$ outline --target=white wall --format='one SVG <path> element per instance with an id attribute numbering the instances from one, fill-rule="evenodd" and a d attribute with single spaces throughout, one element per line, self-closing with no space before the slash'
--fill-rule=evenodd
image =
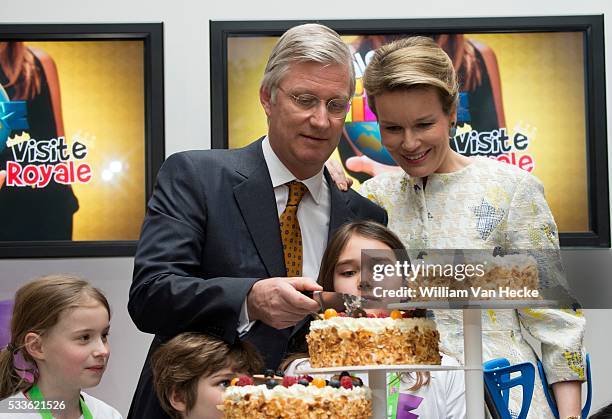
<path id="1" fill-rule="evenodd" d="M 517 0 L 502 2 L 483 0 L 467 2 L 444 0 L 429 2 L 378 0 L 378 11 L 368 2 L 361 0 L 348 1 L 310 0 L 306 2 L 237 0 L 225 2 L 186 0 L 161 1 L 157 0 L 107 0 L 103 2 L 76 0 L 2 1 L 0 20 L 4 23 L 79 23 L 164 22 L 166 154 L 188 149 L 210 148 L 209 89 L 209 20 L 325 19 L 508 16 L 592 14 L 606 14 L 606 62 L 612 63 L 611 47 L 612 43 L 612 3 L 602 0 L 569 1 L 565 0 Z M 0 292 L 16 282 L 50 272 L 75 272 L 84 275 L 107 293 L 114 310 L 111 337 L 113 352 L 111 363 L 101 385 L 91 392 L 111 403 L 126 415 L 150 337 L 137 331 L 129 318 L 126 308 L 128 291 L 132 268 L 132 258 L 100 258 L 96 259 L 18 260 L 0 261 Z M 609 332 L 612 310 L 587 310 L 588 323 L 586 341 L 595 366 L 594 377 L 595 396 L 593 406 L 597 408 L 612 400 L 612 391 L 608 385 L 612 372 L 612 361 L 608 355 L 612 340 Z M 608 126 L 612 126 L 610 116 L 612 106 L 608 106 Z M 612 82 L 609 78 L 607 92 L 609 98 Z M 607 292 L 612 294 L 612 283 Z"/>

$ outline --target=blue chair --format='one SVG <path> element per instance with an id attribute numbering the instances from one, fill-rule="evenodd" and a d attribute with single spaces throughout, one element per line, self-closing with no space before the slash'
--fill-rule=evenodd
<path id="1" fill-rule="evenodd" d="M 525 419 L 528 413 L 534 389 L 535 369 L 531 363 L 527 362 L 514 365 L 510 365 L 509 361 L 505 358 L 500 358 L 488 361 L 483 364 L 484 382 L 493 403 L 501 419 Z M 510 388 L 520 385 L 522 388 L 522 402 L 521 409 L 518 416 L 511 415 L 509 408 L 509 398 Z M 509 375 L 519 372 L 520 376 L 513 378 Z"/>
<path id="2" fill-rule="evenodd" d="M 541 379 L 545 396 L 553 414 L 555 418 L 559 419 L 559 413 L 557 408 L 556 403 L 553 397 L 550 393 L 549 387 L 546 376 L 544 372 L 542 363 L 538 359 L 538 369 Z M 588 352 L 586 355 L 586 368 L 587 390 L 587 397 L 583 408 L 581 414 L 581 418 L 586 419 L 590 410 L 591 405 L 592 393 L 592 384 L 591 377 L 590 358 Z"/>

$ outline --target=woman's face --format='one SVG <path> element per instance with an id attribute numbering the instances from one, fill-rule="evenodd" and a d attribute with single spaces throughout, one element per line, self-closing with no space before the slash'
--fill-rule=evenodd
<path id="1" fill-rule="evenodd" d="M 434 87 L 423 87 L 386 92 L 376 96 L 376 106 L 382 142 L 399 166 L 411 176 L 420 177 L 426 177 L 433 173 L 444 173 L 453 171 L 453 160 L 457 154 L 450 149 L 449 133 L 454 121 L 454 111 L 448 116 L 443 110 L 438 93 Z"/>
<path id="2" fill-rule="evenodd" d="M 364 237 L 353 233 L 340 254 L 334 270 L 334 291 L 348 294 L 375 297 L 374 288 L 378 287 L 380 292 L 384 289 L 398 289 L 402 284 L 402 277 L 386 277 L 381 281 L 373 281 L 372 264 L 376 263 L 385 264 L 395 264 L 396 260 L 389 246 L 378 240 Z M 368 252 L 367 262 L 362 263 L 362 250 L 372 250 L 372 252 Z M 385 304 L 389 302 L 385 298 Z M 375 313 L 381 310 L 374 310 Z"/>

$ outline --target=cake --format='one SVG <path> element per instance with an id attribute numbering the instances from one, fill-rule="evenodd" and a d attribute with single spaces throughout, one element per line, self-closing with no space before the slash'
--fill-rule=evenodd
<path id="1" fill-rule="evenodd" d="M 419 262 L 413 279 L 408 282 L 408 286 L 413 292 L 411 301 L 415 302 L 436 301 L 450 301 L 528 299 L 541 299 L 538 263 L 532 256 L 521 254 L 511 254 L 503 256 L 496 256 L 478 251 L 472 251 L 465 256 L 461 263 L 454 262 L 452 254 L 437 254 L 429 255 Z M 535 297 L 524 297 L 524 290 L 538 291 Z"/>
<path id="2" fill-rule="evenodd" d="M 372 417 L 372 405 L 370 389 L 364 385 L 358 377 L 352 377 L 345 372 L 340 375 L 333 377 L 329 380 L 307 376 L 285 376 L 280 381 L 270 377 L 265 384 L 255 385 L 250 377 L 242 377 L 232 380 L 232 385 L 225 390 L 223 398 L 223 411 L 225 419 L 249 419 L 280 418 L 303 419 L 338 418 L 364 419 Z"/>
<path id="3" fill-rule="evenodd" d="M 493 295 L 498 297 L 499 289 L 507 287 L 512 290 L 519 290 L 525 288 L 529 290 L 540 290 L 538 267 L 538 263 L 532 256 L 520 254 L 511 254 L 503 256 L 492 256 L 482 257 L 477 260 L 485 266 L 484 275 L 472 277 L 468 282 L 471 287 L 479 287 L 496 291 Z M 526 299 L 523 297 L 505 296 L 499 299 Z"/>
<path id="4" fill-rule="evenodd" d="M 425 310 L 418 310 L 411 312 L 392 311 L 390 315 L 348 317 L 342 313 L 338 314 L 332 309 L 328 309 L 323 319 L 312 321 L 307 339 L 311 366 L 317 368 L 344 366 L 416 364 L 439 365 L 441 361 L 439 350 L 439 334 L 432 319 L 424 317 Z"/>

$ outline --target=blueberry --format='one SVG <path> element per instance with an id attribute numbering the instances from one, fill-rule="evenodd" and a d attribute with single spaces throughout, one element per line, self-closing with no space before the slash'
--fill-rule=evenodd
<path id="1" fill-rule="evenodd" d="M 278 385 L 277 381 L 273 379 L 268 379 L 266 382 L 266 386 L 268 389 L 272 389 Z"/>
<path id="2" fill-rule="evenodd" d="M 266 369 L 264 372 L 264 376 L 267 377 L 274 377 L 274 371 L 271 369 Z"/>
<path id="3" fill-rule="evenodd" d="M 309 382 L 307 379 L 300 379 L 299 381 L 298 379 L 298 384 L 305 386 L 309 386 L 310 383 Z"/>
<path id="4" fill-rule="evenodd" d="M 279 370 L 280 371 L 276 371 L 275 374 L 276 376 L 280 377 L 284 377 L 284 372 Z"/>
<path id="5" fill-rule="evenodd" d="M 353 311 L 352 316 L 352 317 L 357 318 L 367 317 L 367 313 L 362 309 L 361 308 L 357 308 Z"/>
<path id="6" fill-rule="evenodd" d="M 333 388 L 340 388 L 341 386 L 340 380 L 333 378 L 329 381 L 329 386 L 331 386 Z"/>
<path id="7" fill-rule="evenodd" d="M 358 387 L 364 386 L 363 385 L 363 381 L 358 377 L 354 376 L 350 378 L 352 378 L 352 382 L 353 386 Z"/>
<path id="8" fill-rule="evenodd" d="M 342 373 L 341 371 L 340 378 L 341 378 L 345 376 L 351 377 L 350 376 L 350 375 L 347 371 L 343 371 Z"/>

